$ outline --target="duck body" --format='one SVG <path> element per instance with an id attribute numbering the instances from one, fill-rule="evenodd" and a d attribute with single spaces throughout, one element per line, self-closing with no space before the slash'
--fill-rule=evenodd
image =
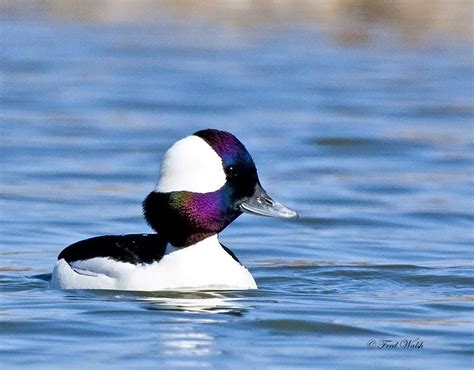
<path id="1" fill-rule="evenodd" d="M 218 239 L 218 233 L 244 212 L 269 216 L 289 218 L 296 217 L 296 213 L 270 198 L 261 187 L 253 160 L 241 142 L 230 133 L 211 129 L 199 131 L 177 142 L 167 151 L 162 162 L 159 181 L 155 189 L 146 198 L 143 205 L 145 219 L 157 234 L 110 235 L 91 238 L 70 245 L 60 253 L 52 274 L 51 287 L 63 289 L 104 289 L 141 291 L 206 289 L 219 290 L 226 289 L 237 290 L 258 288 L 254 278 L 229 249 L 223 246 Z"/>
<path id="2" fill-rule="evenodd" d="M 177 248 L 168 243 L 164 244 L 160 241 L 156 234 L 131 235 L 99 237 L 80 242 L 82 246 L 78 247 L 71 245 L 72 249 L 84 249 L 85 244 L 102 246 L 106 245 L 115 246 L 116 255 L 111 254 L 107 256 L 84 256 L 84 259 L 74 259 L 82 257 L 64 254 L 60 255 L 53 274 L 52 284 L 54 288 L 81 289 L 106 289 L 144 291 L 209 289 L 216 290 L 227 289 L 238 290 L 258 288 L 250 272 L 237 260 L 235 256 L 219 243 L 216 234 L 186 248 Z M 149 246 L 156 252 L 151 254 L 136 247 L 145 245 Z"/>

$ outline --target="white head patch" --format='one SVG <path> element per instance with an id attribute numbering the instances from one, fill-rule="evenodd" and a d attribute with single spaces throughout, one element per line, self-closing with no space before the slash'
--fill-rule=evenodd
<path id="1" fill-rule="evenodd" d="M 169 148 L 165 154 L 161 164 L 160 175 L 160 179 L 154 191 L 158 192 L 187 191 L 200 193 L 204 193 L 216 191 L 224 185 L 226 181 L 226 177 L 223 168 L 222 160 L 212 148 L 202 138 L 192 135 L 178 141 Z"/>

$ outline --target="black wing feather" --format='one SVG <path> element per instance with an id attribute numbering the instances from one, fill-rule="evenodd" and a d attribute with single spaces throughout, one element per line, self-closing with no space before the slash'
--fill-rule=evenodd
<path id="1" fill-rule="evenodd" d="M 128 262 L 133 264 L 150 263 L 161 260 L 165 252 L 167 243 L 156 234 L 131 234 L 127 235 L 110 235 L 95 237 L 77 242 L 65 248 L 58 256 L 58 260 L 65 259 L 68 263 L 80 260 L 85 260 L 97 257 L 108 257 L 114 260 L 122 262 Z"/>

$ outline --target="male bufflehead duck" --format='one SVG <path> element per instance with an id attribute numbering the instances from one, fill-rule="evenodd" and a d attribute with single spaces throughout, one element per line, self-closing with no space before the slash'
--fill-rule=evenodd
<path id="1" fill-rule="evenodd" d="M 156 187 L 143 202 L 144 215 L 148 223 L 158 234 L 109 235 L 96 237 L 80 241 L 69 246 L 60 253 L 52 275 L 51 284 L 53 288 L 74 289 L 104 289 L 150 291 L 172 289 L 253 289 L 258 287 L 252 276 L 229 249 L 219 243 L 218 233 L 244 212 L 273 217 L 294 218 L 298 216 L 295 212 L 270 198 L 260 184 L 255 165 L 252 158 L 242 143 L 230 133 L 213 129 L 205 129 L 178 141 L 168 149 L 162 161 L 159 181 Z"/>

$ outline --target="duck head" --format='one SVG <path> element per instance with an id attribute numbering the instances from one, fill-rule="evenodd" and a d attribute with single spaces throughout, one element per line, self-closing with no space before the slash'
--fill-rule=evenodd
<path id="1" fill-rule="evenodd" d="M 218 233 L 244 212 L 263 216 L 287 218 L 297 218 L 297 213 L 272 199 L 261 186 L 253 159 L 242 143 L 230 133 L 213 129 L 205 129 L 197 132 L 180 140 L 168 149 L 162 161 L 160 172 L 160 178 L 156 187 L 143 202 L 144 215 L 149 225 L 175 247 L 185 247 L 198 242 L 211 235 Z"/>

